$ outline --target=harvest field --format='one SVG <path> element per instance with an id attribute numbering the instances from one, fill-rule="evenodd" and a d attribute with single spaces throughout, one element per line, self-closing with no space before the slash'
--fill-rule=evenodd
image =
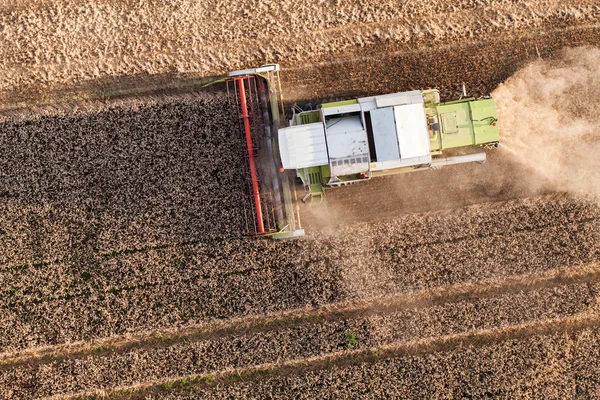
<path id="1" fill-rule="evenodd" d="M 597 105 L 600 98 L 600 5 L 591 0 L 386 2 L 380 1 L 254 2 L 245 6 L 230 1 L 24 0 L 0 4 L 0 393 L 0 399 L 83 398 L 146 399 L 307 398 L 597 398 L 600 394 L 600 221 Z M 438 87 L 444 99 L 456 99 L 463 81 L 473 97 L 492 93 L 498 105 L 501 147 L 488 153 L 488 162 L 374 179 L 365 183 L 327 191 L 324 205 L 300 208 L 306 237 L 279 241 L 242 237 L 247 228 L 244 141 L 224 84 L 202 85 L 234 69 L 252 67 L 268 62 L 280 62 L 284 104 Z"/>

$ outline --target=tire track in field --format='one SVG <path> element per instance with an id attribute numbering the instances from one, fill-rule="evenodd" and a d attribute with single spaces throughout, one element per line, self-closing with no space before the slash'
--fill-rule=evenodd
<path id="1" fill-rule="evenodd" d="M 459 289 L 451 294 L 427 293 L 420 299 L 406 295 L 406 302 L 397 297 L 375 302 L 364 302 L 337 309 L 333 306 L 296 315 L 276 316 L 272 319 L 245 321 L 219 326 L 216 331 L 209 328 L 176 332 L 172 335 L 155 333 L 149 337 L 128 337 L 121 343 L 51 348 L 32 354 L 3 359 L 0 366 L 0 390 L 12 387 L 13 393 L 25 397 L 41 397 L 152 382 L 195 372 L 214 373 L 234 369 L 257 368 L 337 355 L 342 350 L 384 348 L 421 342 L 502 328 L 511 330 L 514 326 L 560 320 L 600 311 L 597 294 L 600 272 L 599 265 L 590 265 L 566 276 L 558 275 L 527 281 L 506 283 L 493 287 L 478 285 L 476 291 Z M 357 341 L 348 345 L 348 331 Z M 30 378 L 37 383 L 29 386 Z M 112 373 L 98 372 L 109 369 Z M 135 371 L 133 378 L 129 371 Z"/>
<path id="2" fill-rule="evenodd" d="M 178 329 L 167 329 L 110 338 L 104 338 L 89 342 L 57 345 L 0 354 L 0 369 L 15 365 L 39 361 L 48 362 L 57 359 L 73 357 L 77 358 L 92 354 L 101 355 L 141 348 L 162 347 L 181 341 L 204 340 L 226 336 L 236 336 L 271 331 L 299 325 L 314 324 L 326 321 L 363 317 L 381 313 L 423 309 L 434 306 L 531 292 L 537 290 L 563 286 L 600 283 L 600 264 L 595 263 L 571 268 L 561 268 L 534 275 L 522 275 L 506 277 L 501 280 L 491 280 L 468 284 L 461 284 L 438 289 L 398 294 L 368 301 L 334 303 L 308 310 L 290 310 L 271 315 L 252 316 L 212 322 L 194 327 Z"/>
<path id="3" fill-rule="evenodd" d="M 240 384 L 266 383 L 272 386 L 267 380 L 289 377 L 300 377 L 308 373 L 316 374 L 327 371 L 334 371 L 355 366 L 367 366 L 392 360 L 425 357 L 429 355 L 485 349 L 493 352 L 494 347 L 506 345 L 512 347 L 529 340 L 540 341 L 553 336 L 576 336 L 581 332 L 586 335 L 590 331 L 598 333 L 600 325 L 600 314 L 596 312 L 592 313 L 583 312 L 570 317 L 532 322 L 506 328 L 498 328 L 450 335 L 404 343 L 395 343 L 367 349 L 348 350 L 297 360 L 293 360 L 216 372 L 180 376 L 170 379 L 160 379 L 156 381 L 116 387 L 109 390 L 83 392 L 67 395 L 63 398 L 86 398 L 102 393 L 108 398 L 131 399 L 141 399 L 151 395 L 153 399 L 162 398 L 172 399 L 179 394 L 194 393 L 195 390 L 206 390 L 203 399 L 212 391 L 224 391 L 228 394 L 228 387 L 234 388 Z"/>

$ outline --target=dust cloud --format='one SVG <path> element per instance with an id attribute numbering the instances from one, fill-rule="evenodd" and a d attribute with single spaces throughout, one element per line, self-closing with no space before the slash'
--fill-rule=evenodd
<path id="1" fill-rule="evenodd" d="M 600 128 L 598 121 L 600 98 L 600 47 L 581 47 L 564 50 L 553 60 L 539 60 L 528 65 L 499 86 L 493 93 L 496 102 L 501 133 L 501 147 L 519 162 L 532 168 L 550 181 L 554 189 L 600 196 Z M 532 185 L 538 184 L 532 178 Z"/>

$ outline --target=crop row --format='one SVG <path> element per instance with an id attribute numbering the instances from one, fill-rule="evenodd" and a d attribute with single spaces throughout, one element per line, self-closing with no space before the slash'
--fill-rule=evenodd
<path id="1" fill-rule="evenodd" d="M 25 215 L 26 211 L 7 212 L 3 217 L 9 221 L 4 225 L 0 240 L 6 249 L 1 255 L 0 271 L 27 264 L 41 264 L 40 268 L 45 268 L 47 263 L 54 260 L 95 255 L 106 255 L 168 245 L 174 245 L 181 242 L 199 240 L 207 235 L 235 234 L 240 231 L 211 231 L 191 233 L 179 226 L 178 235 L 170 237 L 156 236 L 149 240 L 144 233 L 155 228 L 152 218 L 142 223 L 125 226 L 110 218 L 112 204 L 107 204 L 103 216 L 103 226 L 92 226 L 97 222 L 92 215 L 80 213 L 75 209 L 68 210 L 70 221 L 61 220 L 49 206 L 32 206 L 29 211 L 36 207 L 35 215 Z M 530 200 L 522 200 L 506 203 L 499 207 L 480 210 L 470 207 L 451 215 L 410 216 L 380 224 L 377 229 L 386 236 L 373 240 L 375 246 L 385 247 L 387 241 L 394 240 L 397 246 L 410 247 L 464 239 L 475 235 L 489 236 L 511 230 L 519 231 L 553 225 L 559 225 L 596 218 L 598 210 L 597 204 L 591 201 L 549 197 L 542 197 Z M 207 203 L 204 213 L 210 217 L 215 211 L 211 209 L 212 203 Z M 123 239 L 117 244 L 105 241 L 112 235 Z M 115 231 L 103 231 L 113 221 Z M 224 254 L 217 252 L 212 256 L 222 259 Z"/>
<path id="2" fill-rule="evenodd" d="M 97 253 L 118 252 L 136 248 L 191 241 L 209 237 L 240 234 L 246 230 L 243 209 L 245 182 L 240 172 L 245 161 L 241 156 L 243 138 L 233 121 L 226 93 L 216 92 L 153 100 L 134 100 L 113 104 L 98 104 L 95 108 L 30 118 L 11 118 L 0 121 L 0 266 L 47 262 Z"/>
<path id="3" fill-rule="evenodd" d="M 175 282 L 182 278 L 191 280 L 213 278 L 242 274 L 257 269 L 276 269 L 282 265 L 297 262 L 299 254 L 314 254 L 308 260 L 330 259 L 338 263 L 346 254 L 361 255 L 364 260 L 378 260 L 393 267 L 412 255 L 420 259 L 431 247 L 433 255 L 445 248 L 465 242 L 487 242 L 502 241 L 505 235 L 525 236 L 537 232 L 564 228 L 566 235 L 577 234 L 579 228 L 593 227 L 597 225 L 598 207 L 591 203 L 568 198 L 552 200 L 541 197 L 536 199 L 522 200 L 505 203 L 500 207 L 482 211 L 477 208 L 467 208 L 450 215 L 411 216 L 376 224 L 363 224 L 340 228 L 334 232 L 312 232 L 307 239 L 295 242 L 280 242 L 241 240 L 223 240 L 128 251 L 121 254 L 99 254 L 82 248 L 80 255 L 72 260 L 47 264 L 10 266 L 0 269 L 0 281 L 5 285 L 18 284 L 13 293 L 35 295 L 39 301 L 50 293 L 58 294 L 88 281 L 96 286 L 125 287 Z M 587 251 L 588 256 L 593 255 L 593 245 Z M 585 249 L 583 241 L 577 250 Z M 490 252 L 497 251 L 490 245 Z"/>
<path id="4" fill-rule="evenodd" d="M 532 399 L 549 398 L 596 398 L 600 388 L 600 368 L 597 361 L 600 356 L 600 327 L 593 326 L 572 332 L 557 332 L 553 334 L 541 334 L 487 343 L 486 339 L 480 344 L 463 343 L 451 349 L 414 355 L 402 353 L 397 355 L 357 361 L 348 358 L 343 362 L 285 369 L 281 374 L 276 369 L 252 376 L 234 377 L 224 384 L 201 384 L 197 386 L 183 383 L 183 389 L 167 390 L 166 386 L 156 387 L 144 393 L 133 394 L 132 398 L 181 400 L 194 399 L 258 399 L 262 398 L 279 399 L 325 399 L 348 398 L 374 399 L 389 398 L 441 398 L 445 399 L 464 398 Z"/>
<path id="5" fill-rule="evenodd" d="M 365 349 L 397 343 L 403 343 L 495 328 L 504 328 L 520 324 L 566 317 L 586 311 L 599 312 L 600 308 L 596 297 L 598 284 L 578 283 L 517 292 L 509 290 L 496 296 L 463 300 L 452 297 L 442 304 L 406 307 L 402 304 L 389 305 L 386 309 L 374 310 L 366 306 L 357 311 L 347 311 L 339 315 L 317 314 L 311 318 L 283 320 L 265 329 L 260 327 L 239 333 L 231 332 L 203 337 L 185 337 L 166 345 L 156 344 L 119 350 L 101 348 L 73 356 L 57 355 L 51 358 L 5 365 L 0 368 L 0 396 L 6 399 L 34 398 L 100 390 L 146 383 L 189 375 L 218 373 L 222 371 L 317 357 L 346 350 Z"/>
<path id="6" fill-rule="evenodd" d="M 451 285 L 492 280 L 514 275 L 532 274 L 594 262 L 600 258 L 599 221 L 591 217 L 534 229 L 511 229 L 486 235 L 476 230 L 476 235 L 439 241 L 419 227 L 408 237 L 406 228 L 416 217 L 408 217 L 408 225 L 398 222 L 371 225 L 363 224 L 330 233 L 317 233 L 302 240 L 277 242 L 240 239 L 117 255 L 111 258 L 89 257 L 70 262 L 3 271 L 0 279 L 5 288 L 0 299 L 0 315 L 8 328 L 0 332 L 0 349 L 5 352 L 26 348 L 206 322 L 211 320 L 262 314 L 357 299 L 365 299 L 416 290 L 436 289 Z M 468 213 L 458 218 L 451 217 L 441 222 L 448 230 L 468 219 Z M 522 216 L 525 227 L 538 217 L 549 218 L 546 212 L 532 213 Z M 554 212 L 558 221 L 574 205 L 568 200 L 563 200 L 566 210 L 556 207 Z M 431 243 L 422 243 L 422 236 L 433 238 Z M 437 231 L 435 220 L 431 220 L 430 229 Z"/>

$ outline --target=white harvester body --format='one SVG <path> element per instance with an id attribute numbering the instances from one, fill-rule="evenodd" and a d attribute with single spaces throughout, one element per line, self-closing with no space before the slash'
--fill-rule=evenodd
<path id="1" fill-rule="evenodd" d="M 302 125 L 293 125 L 279 130 L 279 145 L 283 167 L 287 169 L 297 169 L 329 165 L 332 176 L 341 176 L 355 174 L 369 174 L 370 172 L 429 163 L 432 161 L 427 120 L 421 91 L 413 91 L 387 95 L 362 98 L 357 99 L 357 103 L 321 108 L 319 122 Z M 367 111 L 369 113 L 372 130 L 372 141 L 378 158 L 373 161 L 370 156 L 369 145 L 369 136 L 364 118 Z"/>

